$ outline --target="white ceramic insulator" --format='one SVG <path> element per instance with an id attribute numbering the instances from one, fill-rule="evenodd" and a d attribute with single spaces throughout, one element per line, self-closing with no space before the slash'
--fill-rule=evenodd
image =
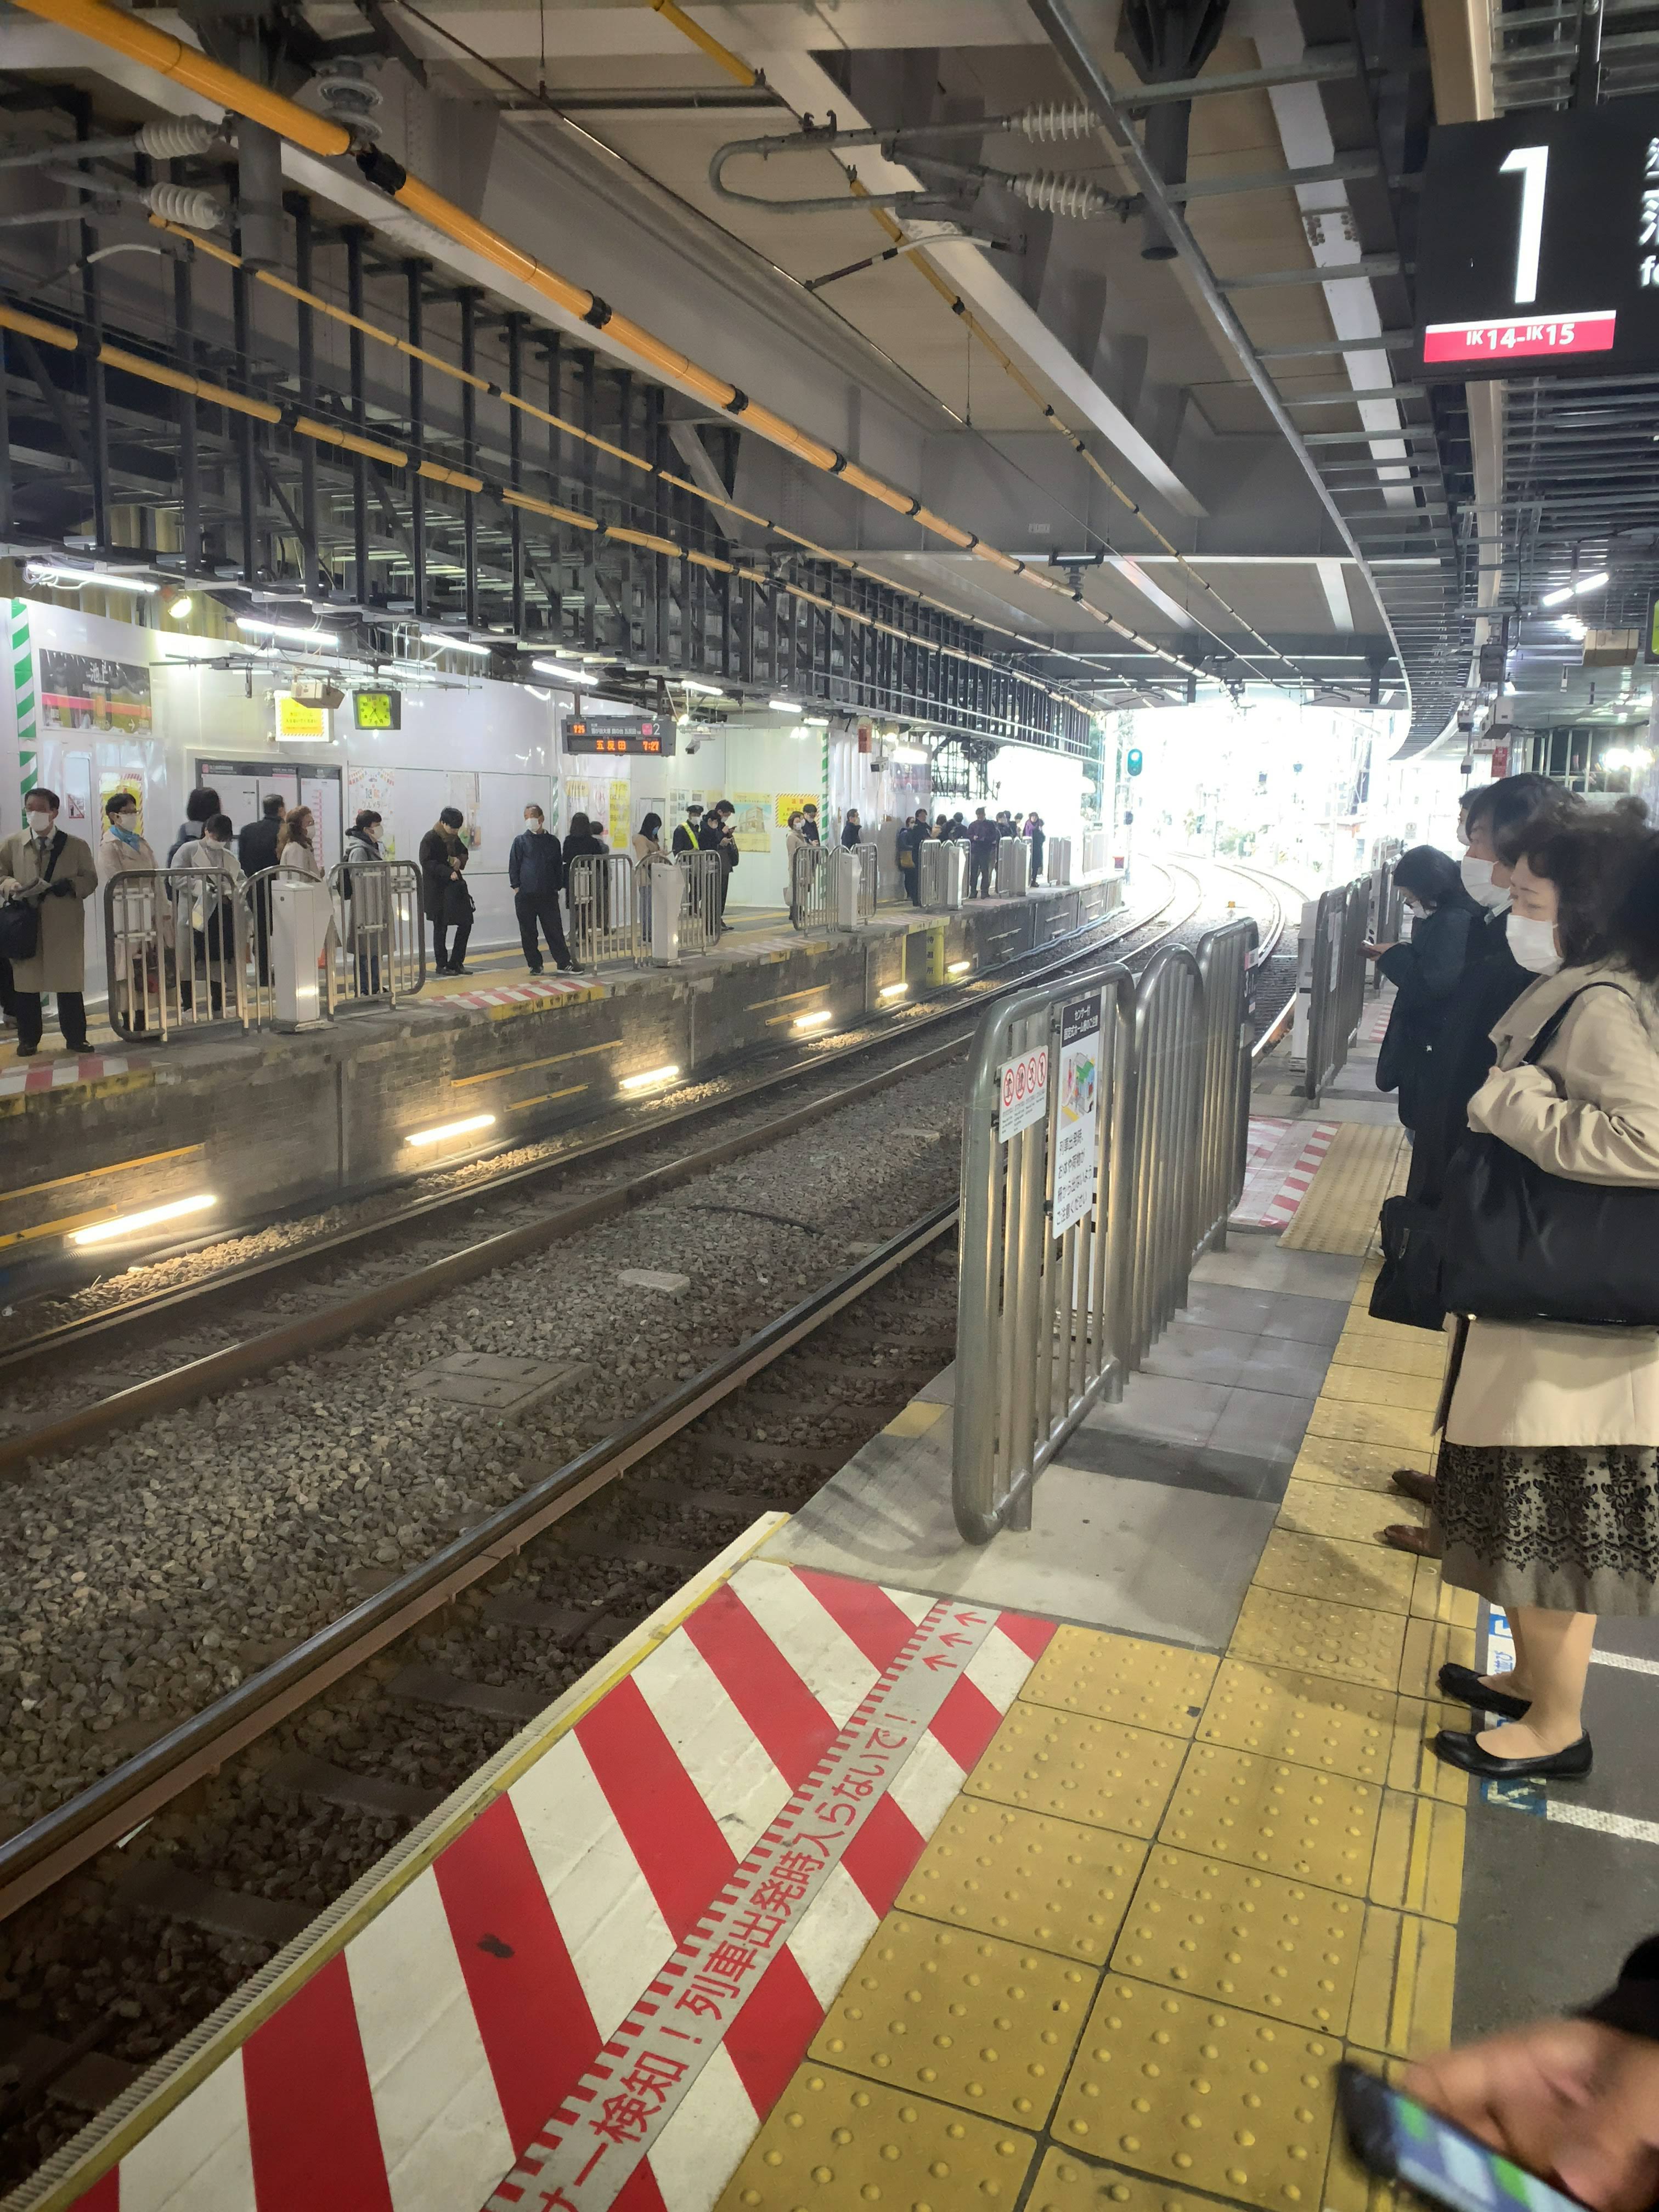
<path id="1" fill-rule="evenodd" d="M 160 182 L 148 188 L 145 197 L 152 213 L 191 228 L 210 230 L 222 227 L 225 211 L 210 191 L 198 188 Z"/>

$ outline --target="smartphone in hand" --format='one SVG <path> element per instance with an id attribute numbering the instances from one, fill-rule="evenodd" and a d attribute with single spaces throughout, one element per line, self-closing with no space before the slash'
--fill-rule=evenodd
<path id="1" fill-rule="evenodd" d="M 1583 2212 L 1577 2200 L 1520 2167 L 1469 2134 L 1366 2070 L 1344 2062 L 1338 2073 L 1338 2106 L 1351 2146 L 1361 2163 L 1378 2175 L 1403 2181 L 1419 2195 L 1451 2212 Z"/>

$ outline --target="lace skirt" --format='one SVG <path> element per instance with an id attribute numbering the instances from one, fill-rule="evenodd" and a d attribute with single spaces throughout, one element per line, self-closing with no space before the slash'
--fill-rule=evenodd
<path id="1" fill-rule="evenodd" d="M 1659 1614 L 1659 1449 L 1632 1446 L 1549 1448 L 1461 1445 L 1446 1442 L 1437 1462 L 1434 1527 L 1441 1547 L 1443 1578 L 1448 1584 L 1475 1590 L 1496 1603 L 1599 1614 L 1647 1616 Z"/>

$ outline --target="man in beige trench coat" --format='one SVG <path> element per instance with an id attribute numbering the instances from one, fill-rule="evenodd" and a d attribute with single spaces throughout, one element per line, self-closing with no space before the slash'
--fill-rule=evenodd
<path id="1" fill-rule="evenodd" d="M 50 991 L 56 996 L 59 1024 L 67 1048 L 76 1052 L 89 1051 L 84 1001 L 84 903 L 97 888 L 96 868 L 89 845 L 57 828 L 58 795 L 39 785 L 24 796 L 26 828 L 0 842 L 0 898 L 38 906 L 39 937 L 33 957 L 12 963 L 20 1057 L 31 1057 L 40 1049 L 43 1024 L 41 993 Z"/>

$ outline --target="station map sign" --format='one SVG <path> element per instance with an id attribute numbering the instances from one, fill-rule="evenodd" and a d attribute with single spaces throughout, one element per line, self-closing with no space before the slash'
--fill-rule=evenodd
<path id="1" fill-rule="evenodd" d="M 1640 97 L 1574 111 L 1521 110 L 1492 121 L 1437 127 L 1431 136 L 1423 182 L 1417 251 L 1418 373 L 1430 379 L 1585 374 L 1614 375 L 1659 367 L 1659 99 Z"/>

